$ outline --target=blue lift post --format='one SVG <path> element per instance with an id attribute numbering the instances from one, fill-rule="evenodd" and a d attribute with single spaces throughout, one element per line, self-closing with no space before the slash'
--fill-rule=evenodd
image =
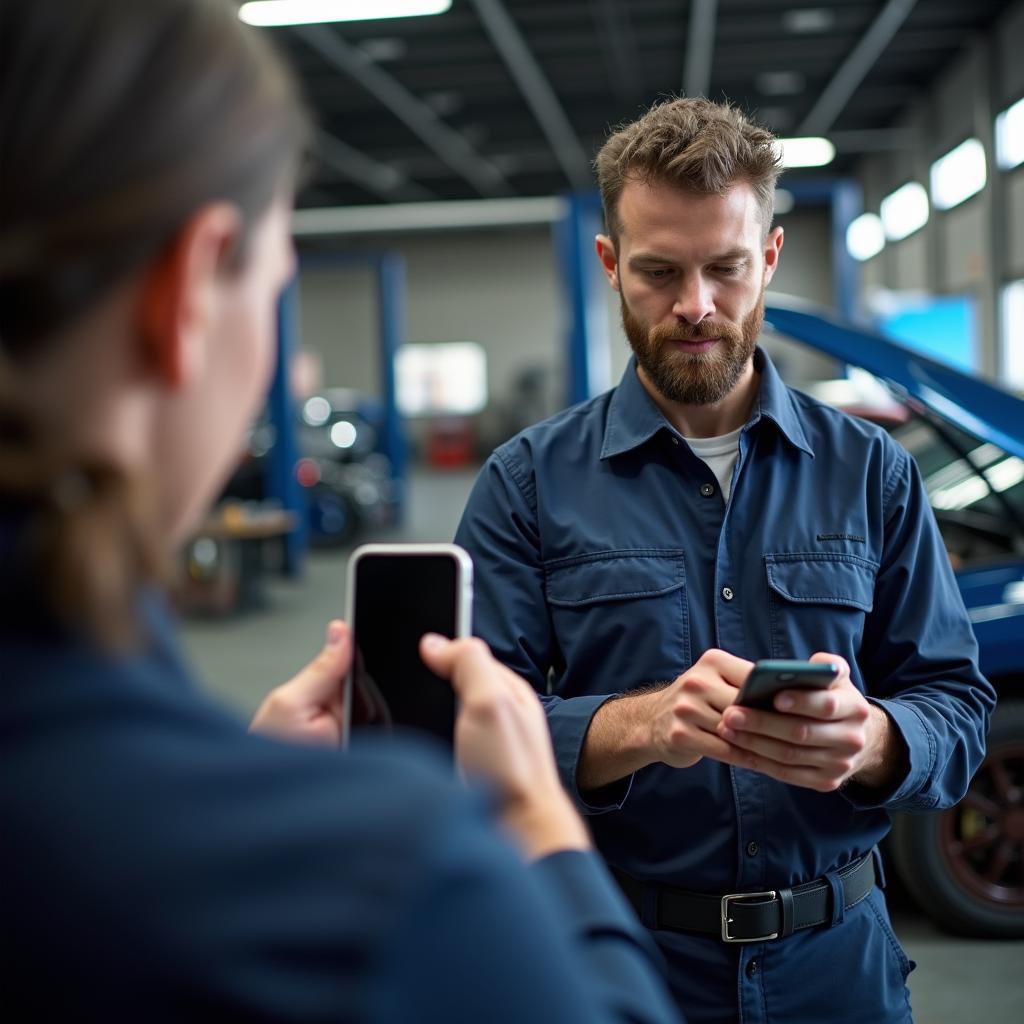
<path id="1" fill-rule="evenodd" d="M 405 269 L 403 257 L 393 252 L 324 251 L 302 256 L 299 265 L 303 269 L 368 265 L 376 272 L 381 391 L 384 416 L 381 446 L 391 465 L 396 495 L 395 510 L 398 521 L 404 516 L 408 449 L 396 398 L 395 357 L 404 337 Z M 285 572 L 292 576 L 300 573 L 308 541 L 308 511 L 305 493 L 295 476 L 294 469 L 299 456 L 297 442 L 296 413 L 288 384 L 290 359 L 298 348 L 298 283 L 294 280 L 282 295 L 278 316 L 279 339 L 277 367 L 267 407 L 276 432 L 276 442 L 268 465 L 267 494 L 280 501 L 282 507 L 296 513 L 300 526 L 287 540 Z"/>
<path id="2" fill-rule="evenodd" d="M 598 316 L 606 309 L 601 276 L 593 246 L 594 235 L 603 229 L 602 211 L 599 192 L 568 194 L 566 215 L 555 227 L 556 245 L 569 307 L 568 348 L 568 403 L 574 404 L 597 394 L 612 384 L 602 379 L 601 373 L 608 374 L 609 355 L 606 317 Z M 832 262 L 834 308 L 842 319 L 849 322 L 858 322 L 859 266 L 847 250 L 845 236 L 850 222 L 862 212 L 862 195 L 859 185 L 850 178 L 807 178 L 783 181 L 783 188 L 792 193 L 797 204 L 824 205 L 829 208 L 831 221 L 830 248 Z"/>
<path id="3" fill-rule="evenodd" d="M 567 370 L 567 405 L 576 404 L 610 387 L 610 342 L 604 281 L 594 248 L 594 236 L 603 231 L 603 214 L 599 192 L 578 192 L 565 195 L 566 214 L 555 226 L 555 241 L 561 266 L 569 313 L 567 332 L 568 363 Z"/>
<path id="4" fill-rule="evenodd" d="M 308 542 L 308 512 L 305 492 L 297 480 L 294 469 L 298 459 L 295 412 L 291 393 L 289 368 L 298 344 L 297 280 L 293 279 L 281 295 L 278 305 L 278 339 L 276 367 L 268 400 L 268 412 L 275 431 L 275 442 L 268 457 L 266 485 L 267 495 L 278 500 L 284 510 L 294 512 L 296 519 L 296 528 L 284 537 L 284 572 L 291 577 L 301 575 Z"/>

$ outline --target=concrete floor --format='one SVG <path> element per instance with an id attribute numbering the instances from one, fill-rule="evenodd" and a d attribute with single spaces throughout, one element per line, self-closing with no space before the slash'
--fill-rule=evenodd
<path id="1" fill-rule="evenodd" d="M 186 646 L 209 690 L 247 719 L 270 688 L 289 677 L 320 649 L 327 620 L 343 613 L 346 551 L 315 553 L 309 558 L 303 578 L 297 582 L 276 578 L 268 581 L 266 606 L 228 619 L 187 620 L 184 632 Z M 1020 1024 L 1024 1019 L 1024 941 L 998 942 L 965 939 L 944 934 L 897 893 L 893 908 L 894 927 L 910 957 L 919 964 L 910 979 L 916 1024 Z M 403 529 L 384 532 L 360 540 L 450 541 L 475 474 L 450 470 L 443 473 L 417 473 L 412 477 L 407 522 Z"/>

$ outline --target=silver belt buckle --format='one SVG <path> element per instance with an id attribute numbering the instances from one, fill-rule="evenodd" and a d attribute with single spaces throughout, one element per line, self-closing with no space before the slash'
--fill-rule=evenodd
<path id="1" fill-rule="evenodd" d="M 730 894 L 721 896 L 721 938 L 723 942 L 740 944 L 762 942 L 778 938 L 778 932 L 750 938 L 739 938 L 729 935 L 729 925 L 734 921 L 729 915 L 729 902 L 735 900 L 766 898 L 775 899 L 778 892 L 774 891 Z"/>

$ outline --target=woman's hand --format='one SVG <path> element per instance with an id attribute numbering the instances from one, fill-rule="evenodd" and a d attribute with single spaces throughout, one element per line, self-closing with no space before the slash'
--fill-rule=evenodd
<path id="1" fill-rule="evenodd" d="M 340 745 L 342 739 L 344 686 L 352 655 L 351 635 L 346 623 L 333 619 L 327 626 L 325 646 L 317 656 L 293 678 L 272 691 L 258 709 L 250 725 L 251 731 L 288 741 L 335 746 Z"/>
<path id="2" fill-rule="evenodd" d="M 485 780 L 497 789 L 502 802 L 502 819 L 530 859 L 561 850 L 590 848 L 590 836 L 563 788 L 556 767 L 546 716 L 536 694 L 528 683 L 494 659 L 484 642 L 475 638 L 452 640 L 430 633 L 421 640 L 420 655 L 431 670 L 452 682 L 460 703 L 455 732 L 456 757 L 465 777 Z"/>

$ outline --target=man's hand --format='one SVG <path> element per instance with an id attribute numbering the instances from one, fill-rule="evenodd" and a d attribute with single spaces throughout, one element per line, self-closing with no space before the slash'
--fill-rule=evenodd
<path id="1" fill-rule="evenodd" d="M 351 635 L 346 624 L 339 620 L 332 620 L 327 627 L 325 646 L 317 656 L 293 678 L 272 691 L 258 709 L 250 726 L 251 731 L 290 741 L 335 746 L 341 743 L 343 723 L 343 690 L 352 655 Z"/>
<path id="2" fill-rule="evenodd" d="M 496 788 L 502 801 L 502 820 L 529 857 L 534 858 L 559 850 L 589 848 L 589 835 L 561 785 L 554 757 L 547 720 L 537 695 L 527 682 L 493 658 L 485 642 L 475 638 L 452 640 L 430 633 L 421 640 L 420 653 L 425 664 L 437 674 L 450 680 L 460 702 L 455 731 L 456 758 L 465 776 L 484 780 Z"/>
<path id="3" fill-rule="evenodd" d="M 728 743 L 749 752 L 753 763 L 746 765 L 780 781 L 824 792 L 833 792 L 849 780 L 870 788 L 883 788 L 898 777 L 905 754 L 902 740 L 884 711 L 868 702 L 851 681 L 848 663 L 836 654 L 816 653 L 810 661 L 837 663 L 839 675 L 826 690 L 785 690 L 774 697 L 775 713 L 737 706 L 726 709 L 717 728 L 718 735 Z"/>
<path id="4" fill-rule="evenodd" d="M 577 774 L 577 783 L 581 791 L 590 791 L 614 782 L 649 764 L 661 762 L 677 768 L 690 767 L 706 756 L 725 763 L 751 768 L 754 759 L 749 753 L 727 741 L 717 730 L 723 712 L 731 706 L 753 663 L 721 650 L 710 649 L 672 683 L 657 690 L 622 697 L 605 703 L 594 716 L 586 737 Z"/>

